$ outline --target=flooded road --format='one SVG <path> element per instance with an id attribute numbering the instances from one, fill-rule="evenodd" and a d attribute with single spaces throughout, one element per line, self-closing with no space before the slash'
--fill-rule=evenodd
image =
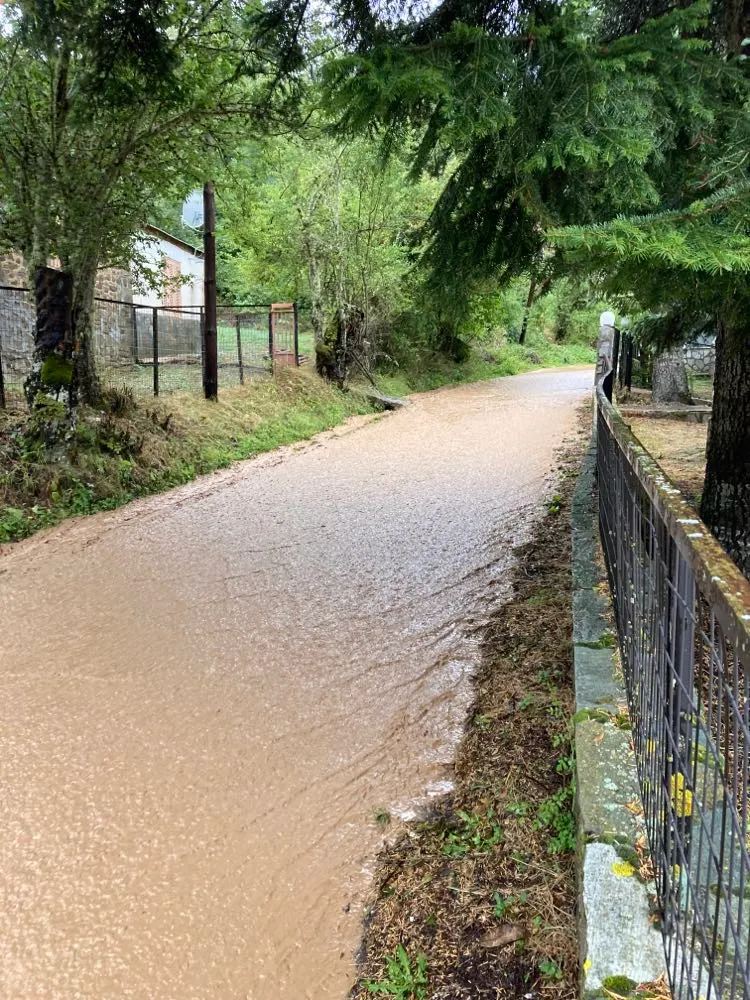
<path id="1" fill-rule="evenodd" d="M 286 449 L 116 512 L 71 523 L 20 544 L 0 559 L 0 996 L 5 1000 L 204 1000 L 343 1000 L 351 981 L 368 879 L 380 838 L 374 819 L 376 808 L 402 814 L 447 786 L 454 743 L 460 734 L 476 652 L 472 628 L 503 593 L 511 549 L 539 509 L 556 450 L 573 427 L 575 407 L 592 385 L 592 370 L 542 372 L 423 395 L 403 411 L 341 430 L 303 447 Z"/>

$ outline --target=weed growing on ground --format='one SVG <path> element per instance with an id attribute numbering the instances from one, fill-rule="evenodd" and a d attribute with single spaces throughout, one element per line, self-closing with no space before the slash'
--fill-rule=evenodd
<path id="1" fill-rule="evenodd" d="M 382 830 L 386 829 L 390 825 L 392 817 L 389 811 L 382 807 L 380 807 L 375 810 L 375 821 L 377 826 Z"/>
<path id="2" fill-rule="evenodd" d="M 453 829 L 446 827 L 444 841 L 441 850 L 443 854 L 452 857 L 461 857 L 471 854 L 482 854 L 491 851 L 493 847 L 502 841 L 503 833 L 492 809 L 489 809 L 485 815 L 470 814 L 464 811 L 458 811 L 457 816 L 460 822 L 457 827 Z"/>
<path id="3" fill-rule="evenodd" d="M 498 919 L 502 920 L 515 913 L 528 902 L 529 892 L 522 892 L 517 895 L 511 895 L 504 897 L 498 892 L 493 893 L 493 915 Z"/>
<path id="4" fill-rule="evenodd" d="M 413 965 L 410 958 L 403 945 L 399 944 L 393 955 L 387 958 L 385 978 L 377 981 L 365 981 L 364 985 L 368 993 L 390 996 L 396 1000 L 424 1000 L 427 996 L 426 988 L 428 984 L 427 969 L 427 960 L 424 954 L 418 954 Z"/>
<path id="5" fill-rule="evenodd" d="M 575 820 L 573 809 L 574 792 L 572 783 L 569 783 L 542 801 L 538 808 L 534 826 L 540 830 L 546 830 L 550 833 L 547 849 L 550 854 L 559 854 L 575 850 L 576 837 Z"/>
<path id="6" fill-rule="evenodd" d="M 563 976 L 563 972 L 561 967 L 558 962 L 553 959 L 546 959 L 539 962 L 538 967 L 544 978 L 550 980 L 560 980 Z"/>

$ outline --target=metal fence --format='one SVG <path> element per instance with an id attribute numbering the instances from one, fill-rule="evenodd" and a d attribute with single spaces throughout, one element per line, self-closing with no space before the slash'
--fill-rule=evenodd
<path id="1" fill-rule="evenodd" d="M 159 394 L 177 391 L 201 391 L 203 379 L 203 341 L 204 315 L 202 307 L 149 306 L 97 297 L 92 315 L 92 343 L 98 373 L 104 385 L 129 387 L 136 395 Z M 278 305 L 220 305 L 217 310 L 219 386 L 242 384 L 248 379 L 271 373 L 278 366 L 300 364 L 298 310 L 293 303 Z M 24 383 L 31 371 L 34 347 L 35 311 L 34 295 L 29 289 L 0 286 L 0 407 L 21 407 L 25 406 Z"/>
<path id="2" fill-rule="evenodd" d="M 669 975 L 674 994 L 678 998 L 750 998 L 750 868 L 748 816 L 748 777 L 750 753 L 750 586 L 692 510 L 633 436 L 599 388 L 597 395 L 597 438 L 601 536 L 613 598 L 658 897 Z"/>

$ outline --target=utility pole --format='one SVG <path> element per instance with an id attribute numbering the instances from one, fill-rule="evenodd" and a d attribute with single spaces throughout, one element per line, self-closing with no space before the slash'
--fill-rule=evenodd
<path id="1" fill-rule="evenodd" d="M 204 210 L 204 305 L 205 309 L 204 328 L 204 363 L 203 378 L 204 394 L 207 399 L 217 399 L 218 390 L 217 302 L 216 275 L 215 209 L 214 186 L 213 182 L 205 182 L 203 196 Z"/>

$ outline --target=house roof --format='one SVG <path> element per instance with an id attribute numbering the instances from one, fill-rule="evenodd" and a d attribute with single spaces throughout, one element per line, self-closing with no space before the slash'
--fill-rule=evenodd
<path id="1" fill-rule="evenodd" d="M 151 225 L 147 225 L 143 227 L 144 231 L 166 242 L 168 242 L 192 254 L 201 259 L 204 257 L 203 251 L 183 240 L 158 227 Z"/>

